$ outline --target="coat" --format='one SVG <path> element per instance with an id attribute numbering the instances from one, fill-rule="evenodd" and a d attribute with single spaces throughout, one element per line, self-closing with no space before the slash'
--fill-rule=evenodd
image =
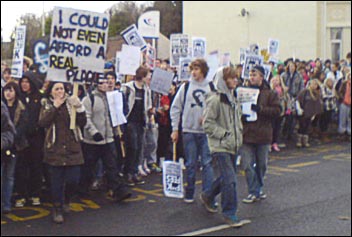
<path id="1" fill-rule="evenodd" d="M 14 137 L 16 132 L 13 123 L 12 123 L 7 109 L 5 104 L 1 101 L 1 150 L 2 152 L 7 149 L 11 147 L 14 141 Z"/>

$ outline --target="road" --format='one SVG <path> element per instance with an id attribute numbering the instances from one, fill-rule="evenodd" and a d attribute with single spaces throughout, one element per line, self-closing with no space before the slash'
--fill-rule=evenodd
<path id="1" fill-rule="evenodd" d="M 287 149 L 279 153 L 271 153 L 268 172 L 265 181 L 265 190 L 268 195 L 268 199 L 252 204 L 245 204 L 239 201 L 239 217 L 251 219 L 252 223 L 238 229 L 231 228 L 224 224 L 220 214 L 209 214 L 203 207 L 198 198 L 194 204 L 186 204 L 180 199 L 166 198 L 163 194 L 161 183 L 162 176 L 158 173 L 147 177 L 147 184 L 134 188 L 132 198 L 121 204 L 113 204 L 102 194 L 92 194 L 89 198 L 76 200 L 71 207 L 71 213 L 65 216 L 65 222 L 62 226 L 51 223 L 50 204 L 46 203 L 41 207 L 36 208 L 32 207 L 18 208 L 11 215 L 2 216 L 1 231 L 1 236 L 11 236 L 68 235 L 72 236 L 87 235 L 108 235 L 123 236 L 158 235 L 214 235 L 218 236 L 247 235 L 324 235 L 328 236 L 343 235 L 351 236 L 351 143 L 332 142 L 328 144 L 315 145 L 307 149 Z M 238 196 L 240 201 L 247 195 L 244 176 L 240 173 L 238 177 Z M 197 198 L 200 190 L 200 181 L 197 181 Z"/>

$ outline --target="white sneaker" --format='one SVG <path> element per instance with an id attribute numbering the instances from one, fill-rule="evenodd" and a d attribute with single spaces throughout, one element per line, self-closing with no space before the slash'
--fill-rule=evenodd
<path id="1" fill-rule="evenodd" d="M 144 176 L 144 177 L 148 175 L 144 170 L 142 166 L 143 165 L 139 165 L 138 167 L 138 171 L 139 175 Z"/>

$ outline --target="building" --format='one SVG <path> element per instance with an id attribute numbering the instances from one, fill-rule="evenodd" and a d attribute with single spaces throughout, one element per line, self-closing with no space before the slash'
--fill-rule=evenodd
<path id="1" fill-rule="evenodd" d="M 239 63 L 239 48 L 246 48 L 253 43 L 258 43 L 261 48 L 267 48 L 269 38 L 280 40 L 279 54 L 279 58 L 283 60 L 290 57 L 298 58 L 303 60 L 314 59 L 318 57 L 324 59 L 330 58 L 334 61 L 345 58 L 347 53 L 351 51 L 351 1 L 309 1 L 305 2 L 291 1 L 286 2 L 270 1 L 261 2 L 255 1 L 211 1 L 207 2 L 199 1 L 183 1 L 183 32 L 191 36 L 204 37 L 207 39 L 207 49 L 208 53 L 215 50 L 222 52 L 230 52 L 232 62 Z"/>

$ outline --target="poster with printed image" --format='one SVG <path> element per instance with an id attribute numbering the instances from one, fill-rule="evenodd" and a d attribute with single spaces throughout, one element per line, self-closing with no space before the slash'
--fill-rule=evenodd
<path id="1" fill-rule="evenodd" d="M 275 56 L 273 55 L 278 55 L 279 53 L 279 40 L 273 39 L 270 38 L 268 42 L 268 51 L 270 55 Z"/>
<path id="2" fill-rule="evenodd" d="M 16 27 L 15 36 L 15 40 L 13 52 L 12 66 L 11 69 L 11 77 L 17 78 L 21 78 L 22 77 L 23 69 L 23 63 L 25 47 L 26 28 L 27 27 L 23 25 L 21 26 Z"/>
<path id="3" fill-rule="evenodd" d="M 244 48 L 240 48 L 240 64 L 243 65 L 244 65 L 245 61 L 246 54 L 249 54 L 249 50 Z"/>
<path id="4" fill-rule="evenodd" d="M 183 186 L 183 173 L 181 164 L 177 162 L 170 161 L 166 161 L 164 162 L 163 163 L 163 187 L 164 193 L 166 197 L 178 198 L 182 198 L 184 197 Z"/>
<path id="5" fill-rule="evenodd" d="M 182 81 L 189 81 L 191 77 L 190 65 L 192 61 L 193 60 L 189 57 L 183 58 L 184 57 L 180 58 L 180 65 L 179 80 Z"/>
<path id="6" fill-rule="evenodd" d="M 269 82 L 269 79 L 271 71 L 271 65 L 269 64 L 264 64 L 262 65 L 265 71 L 264 79 L 268 82 Z"/>
<path id="7" fill-rule="evenodd" d="M 247 116 L 246 117 L 246 121 L 248 121 L 252 122 L 257 120 L 257 113 L 250 108 L 252 104 L 256 105 L 259 96 L 260 90 L 255 88 L 242 87 L 238 87 L 236 90 L 237 94 L 237 98 L 242 107 L 242 114 Z"/>
<path id="8" fill-rule="evenodd" d="M 152 70 L 154 69 L 154 66 L 156 58 L 156 49 L 150 45 L 148 42 L 147 46 L 146 57 L 146 62 L 149 68 Z"/>
<path id="9" fill-rule="evenodd" d="M 204 38 L 196 37 L 192 37 L 192 56 L 194 59 L 197 58 L 205 58 L 206 54 L 206 39 Z"/>
<path id="10" fill-rule="evenodd" d="M 179 61 L 181 57 L 187 57 L 191 53 L 189 50 L 189 39 L 188 35 L 182 34 L 172 34 L 170 37 L 170 65 L 173 67 L 178 67 L 180 62 Z"/>
<path id="11" fill-rule="evenodd" d="M 242 78 L 247 79 L 249 79 L 249 74 L 251 69 L 256 65 L 262 65 L 263 63 L 263 57 L 261 56 L 249 54 L 247 54 L 245 58 L 245 61 L 244 66 L 242 72 Z"/>
<path id="12" fill-rule="evenodd" d="M 53 11 L 49 49 L 49 65 L 47 79 L 52 81 L 73 82 L 91 82 L 98 78 L 104 77 L 104 65 L 105 63 L 109 24 L 109 15 L 107 14 L 78 10 L 67 8 L 56 7 Z"/>
<path id="13" fill-rule="evenodd" d="M 139 47 L 141 51 L 144 51 L 146 49 L 147 45 L 145 41 L 139 32 L 135 24 L 133 24 L 126 29 L 120 33 L 121 35 L 124 39 L 127 44 L 130 45 L 137 47 Z"/>
<path id="14" fill-rule="evenodd" d="M 260 49 L 259 44 L 251 44 L 249 47 L 249 49 L 250 53 L 256 55 L 260 55 Z"/>

